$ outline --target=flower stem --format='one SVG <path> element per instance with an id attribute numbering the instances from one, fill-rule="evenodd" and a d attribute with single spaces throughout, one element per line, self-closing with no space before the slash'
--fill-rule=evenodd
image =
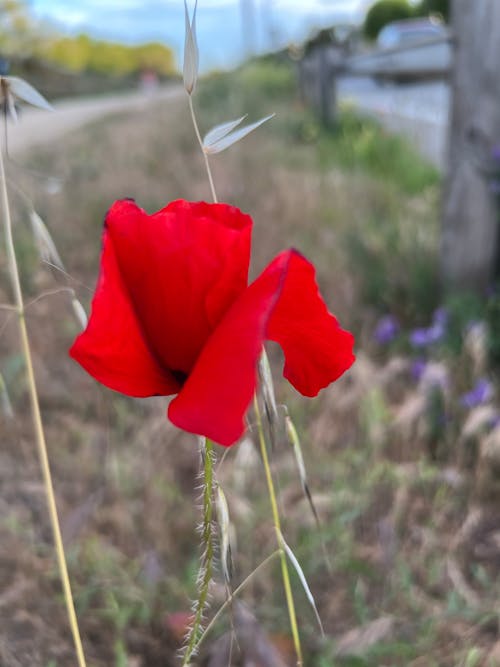
<path id="1" fill-rule="evenodd" d="M 33 367 L 31 352 L 25 318 L 25 311 L 12 233 L 12 227 L 6 182 L 3 154 L 0 148 L 0 183 L 2 207 L 4 216 L 4 221 L 6 244 L 10 277 L 18 316 L 22 351 L 25 360 L 32 415 L 40 464 L 42 471 L 47 500 L 48 509 L 67 612 L 72 634 L 79 667 L 86 666 L 71 589 L 58 516 L 47 451 Z"/>
<path id="2" fill-rule="evenodd" d="M 208 158 L 203 146 L 203 143 L 199 129 L 193 105 L 192 96 L 188 95 L 189 102 L 189 106 L 194 128 L 200 147 L 204 157 L 206 169 L 209 181 L 213 202 L 217 204 L 217 197 L 215 189 L 214 182 Z"/>
<path id="3" fill-rule="evenodd" d="M 212 569 L 214 550 L 212 516 L 213 518 L 213 468 L 214 464 L 213 453 L 213 443 L 206 437 L 203 457 L 204 478 L 203 483 L 203 516 L 202 537 L 203 553 L 199 576 L 199 592 L 195 610 L 195 614 L 192 627 L 187 638 L 187 644 L 182 663 L 182 667 L 189 665 L 191 657 L 198 647 L 200 633 L 203 617 L 203 613 L 207 602 L 209 586 L 212 576 Z"/>
<path id="4" fill-rule="evenodd" d="M 286 554 L 282 546 L 281 530 L 281 526 L 275 489 L 270 467 L 260 409 L 258 403 L 257 394 L 254 397 L 254 408 L 255 412 L 261 452 L 267 483 L 273 518 L 274 526 L 279 547 L 283 584 L 288 608 L 290 624 L 297 660 L 297 667 L 302 667 L 303 663 L 302 652 L 298 628 L 293 595 L 291 585 Z"/>

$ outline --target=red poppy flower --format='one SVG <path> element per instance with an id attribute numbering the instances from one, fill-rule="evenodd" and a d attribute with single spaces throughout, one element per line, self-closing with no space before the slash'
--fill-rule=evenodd
<path id="1" fill-rule="evenodd" d="M 302 395 L 312 396 L 340 376 L 354 362 L 352 334 L 341 329 L 333 315 L 329 313 L 318 292 L 314 267 L 295 250 L 282 251 L 251 285 L 247 287 L 252 219 L 230 205 L 176 201 L 151 216 L 130 200 L 115 202 L 106 217 L 100 271 L 88 326 L 73 344 L 70 353 L 95 379 L 112 389 L 131 396 L 178 395 L 169 404 L 168 415 L 172 422 L 184 430 L 206 436 L 225 446 L 233 444 L 243 433 L 245 414 L 256 388 L 256 365 L 265 340 L 278 341 L 285 355 L 284 375 Z"/>

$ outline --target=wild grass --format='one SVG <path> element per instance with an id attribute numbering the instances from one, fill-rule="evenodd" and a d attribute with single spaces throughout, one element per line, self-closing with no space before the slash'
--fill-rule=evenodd
<path id="1" fill-rule="evenodd" d="M 306 459 L 312 495 L 322 521 L 322 536 L 317 531 L 283 432 L 271 457 L 278 476 L 283 529 L 307 575 L 329 640 L 320 642 L 315 620 L 297 577 L 292 573 L 307 665 L 322 667 L 400 665 L 416 667 L 485 664 L 498 639 L 498 567 L 493 543 L 498 525 L 495 453 L 488 460 L 483 444 L 490 427 L 463 436 L 466 414 L 455 406 L 452 426 L 446 425 L 446 457 L 433 459 L 426 412 L 408 416 L 409 407 L 422 393 L 412 376 L 406 347 L 381 355 L 361 353 L 351 375 L 310 403 L 280 383 L 277 387 L 278 404 L 286 402 L 293 414 Z M 437 302 L 436 262 L 439 183 L 435 173 L 400 140 L 394 141 L 372 123 L 346 114 L 337 134 L 325 133 L 304 109 L 294 93 L 293 72 L 284 63 L 267 61 L 229 75 L 219 75 L 202 85 L 196 108 L 203 131 L 224 119 L 249 113 L 249 122 L 275 111 L 276 119 L 211 163 L 220 198 L 251 212 L 256 224 L 254 274 L 286 243 L 302 247 L 318 267 L 319 283 L 329 305 L 373 352 L 372 328 L 378 312 L 396 312 L 408 327 L 427 322 Z M 68 360 L 65 353 L 77 329 L 63 294 L 36 303 L 27 311 L 35 361 L 76 601 L 91 665 L 171 665 L 187 623 L 198 561 L 193 554 L 194 492 L 199 455 L 191 439 L 167 424 L 164 400 L 134 401 L 100 390 Z M 175 198 L 210 199 L 204 168 L 182 98 L 166 107 L 151 106 L 141 116 L 122 114 L 94 124 L 25 159 L 28 166 L 63 178 L 62 192 L 50 195 L 26 176 L 24 186 L 36 199 L 37 209 L 50 228 L 71 276 L 70 280 L 37 265 L 27 236 L 20 266 L 27 294 L 69 283 L 88 306 L 97 270 L 99 237 L 105 210 L 114 199 L 133 195 L 150 212 Z M 27 424 L 2 418 L 1 488 L 0 659 L 9 667 L 19 664 L 70 664 L 71 659 L 49 551 L 49 542 Z M 244 442 L 232 450 L 219 471 L 236 531 L 235 582 L 241 581 L 275 545 L 258 455 Z M 243 595 L 277 644 L 291 649 L 276 560 L 253 578 Z M 17 416 L 25 415 L 27 394 L 20 378 L 15 329 L 8 323 L 0 340 L 0 364 Z M 25 221 L 20 202 L 16 203 L 15 236 L 23 240 Z M 461 347 L 454 363 L 463 368 L 468 354 Z M 331 561 L 330 572 L 322 554 L 323 539 Z M 280 355 L 271 348 L 272 365 L 279 367 Z"/>

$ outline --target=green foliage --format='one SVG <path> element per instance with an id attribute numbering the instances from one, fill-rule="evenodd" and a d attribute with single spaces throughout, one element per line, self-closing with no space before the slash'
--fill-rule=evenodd
<path id="1" fill-rule="evenodd" d="M 240 84 L 243 89 L 248 89 L 254 91 L 271 99 L 275 99 L 292 94 L 295 88 L 295 79 L 294 72 L 289 66 L 264 60 L 260 61 L 256 60 L 240 70 Z"/>
<path id="2" fill-rule="evenodd" d="M 363 34 L 369 39 L 374 40 L 384 26 L 393 21 L 402 20 L 418 17 L 426 17 L 430 15 L 440 15 L 447 23 L 450 18 L 450 0 L 421 0 L 416 6 L 412 6 L 407 0 L 379 0 L 368 10 L 363 27 Z"/>
<path id="3" fill-rule="evenodd" d="M 155 71 L 159 74 L 169 76 L 175 72 L 175 63 L 173 51 L 164 45 L 157 42 L 152 42 L 134 47 L 132 51 L 137 69 L 150 69 Z"/>
<path id="4" fill-rule="evenodd" d="M 393 21 L 411 18 L 414 14 L 414 10 L 406 0 L 378 0 L 369 10 L 366 16 L 363 28 L 364 35 L 369 39 L 375 39 L 384 26 Z"/>
<path id="5" fill-rule="evenodd" d="M 35 25 L 26 8 L 26 4 L 20 0 L 0 0 L 0 53 L 4 55 L 8 54 L 10 56 L 14 55 L 25 56 L 30 55 L 43 37 L 40 33 L 39 27 Z"/>
<path id="6" fill-rule="evenodd" d="M 462 292 L 450 295 L 446 300 L 445 304 L 449 317 L 448 331 L 446 345 L 450 352 L 455 355 L 459 354 L 463 346 L 463 335 L 471 323 L 480 321 L 486 323 L 488 333 L 487 342 L 487 351 L 490 364 L 497 368 L 500 367 L 500 292 L 497 287 L 484 297 L 470 292 Z"/>
<path id="7" fill-rule="evenodd" d="M 412 212 L 407 220 L 404 211 L 408 196 L 424 196 L 431 202 L 435 200 L 440 179 L 437 170 L 423 159 L 403 138 L 387 133 L 376 121 L 358 116 L 353 111 L 343 111 L 336 129 L 326 129 L 310 115 L 291 121 L 289 130 L 297 139 L 315 147 L 320 168 L 327 174 L 334 166 L 358 174 L 363 173 L 374 179 L 374 200 L 370 216 L 359 220 L 353 219 L 341 234 L 350 266 L 362 267 L 362 271 L 356 272 L 361 299 L 383 311 L 388 310 L 410 320 L 416 317 L 429 316 L 438 305 L 437 242 L 437 216 L 419 218 Z"/>
<path id="8" fill-rule="evenodd" d="M 152 69 L 162 75 L 170 75 L 174 73 L 175 69 L 174 57 L 171 49 L 159 43 L 150 43 L 137 46 L 127 46 L 122 44 L 92 39 L 86 35 L 80 35 L 76 37 L 66 37 L 58 38 L 47 43 L 42 50 L 43 56 L 48 60 L 76 72 L 95 72 L 100 74 L 125 75 L 138 72 L 144 69 Z"/>
<path id="9" fill-rule="evenodd" d="M 500 294 L 498 290 L 488 298 L 486 305 L 486 320 L 489 326 L 490 333 L 489 350 L 490 361 L 495 367 L 500 368 Z"/>
<path id="10" fill-rule="evenodd" d="M 416 194 L 439 182 L 438 171 L 423 159 L 418 154 L 403 138 L 388 133 L 374 120 L 364 118 L 349 110 L 345 110 L 340 116 L 337 129 L 325 129 L 314 118 L 306 116 L 300 119 L 295 129 L 299 137 L 306 141 L 317 145 L 320 163 L 325 168 L 329 168 L 333 163 L 348 169 L 364 170 L 378 179 L 389 181 L 407 194 Z"/>
<path id="11" fill-rule="evenodd" d="M 356 225 L 346 232 L 343 238 L 349 261 L 354 267 L 363 267 L 357 274 L 357 281 L 362 301 L 375 307 L 381 312 L 391 312 L 411 321 L 421 317 L 427 319 L 439 303 L 437 260 L 434 248 L 435 232 L 429 223 L 428 238 L 423 238 L 421 229 L 399 223 L 395 217 L 386 218 L 375 214 L 372 219 L 364 221 L 363 229 Z"/>
<path id="12" fill-rule="evenodd" d="M 415 16 L 428 16 L 432 14 L 440 15 L 447 23 L 450 18 L 450 0 L 422 0 L 415 9 Z"/>
<path id="13" fill-rule="evenodd" d="M 271 113 L 274 109 L 272 105 L 284 99 L 290 100 L 293 96 L 295 91 L 295 78 L 293 70 L 290 65 L 268 57 L 254 60 L 246 64 L 234 73 L 215 73 L 202 82 L 198 91 L 198 105 L 205 115 L 213 116 L 213 123 L 220 122 L 221 115 L 225 113 L 228 117 L 240 115 L 246 113 L 249 117 L 262 115 L 262 110 L 266 109 Z"/>

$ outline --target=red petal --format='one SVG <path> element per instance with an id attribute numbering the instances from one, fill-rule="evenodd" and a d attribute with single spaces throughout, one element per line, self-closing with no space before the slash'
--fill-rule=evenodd
<path id="1" fill-rule="evenodd" d="M 151 216 L 129 200 L 115 203 L 108 214 L 106 222 L 115 250 L 123 281 L 149 346 L 166 368 L 186 374 L 190 372 L 204 344 L 227 310 L 247 285 L 252 219 L 237 209 L 226 204 L 211 204 L 177 201 Z"/>
<path id="2" fill-rule="evenodd" d="M 241 296 L 229 311 L 205 346 L 192 372 L 179 394 L 170 404 L 169 415 L 172 422 L 185 430 L 206 436 L 225 446 L 232 445 L 244 432 L 244 417 L 256 388 L 256 365 L 265 339 L 269 338 L 280 343 L 284 349 L 286 360 L 285 373 L 301 392 L 312 395 L 335 379 L 353 363 L 352 336 L 339 328 L 336 320 L 327 310 L 318 293 L 312 265 L 295 251 L 288 251 L 280 254 Z"/>
<path id="3" fill-rule="evenodd" d="M 113 244 L 107 232 L 104 232 L 100 273 L 92 305 L 92 313 L 86 330 L 77 337 L 70 351 L 70 355 L 83 366 L 86 371 L 101 383 L 117 391 L 132 396 L 143 397 L 157 394 L 168 395 L 179 392 L 179 384 L 155 359 L 145 341 L 118 268 Z"/>
<path id="4" fill-rule="evenodd" d="M 318 291 L 314 266 L 299 253 L 292 250 L 281 254 L 274 262 L 288 256 L 288 267 L 279 298 L 273 311 L 268 326 L 266 339 L 278 342 L 283 350 L 285 358 L 284 375 L 299 392 L 308 397 L 316 396 L 320 390 L 334 381 L 348 369 L 354 361 L 353 349 L 354 339 L 351 333 L 341 329 L 336 319 L 328 310 Z"/>

